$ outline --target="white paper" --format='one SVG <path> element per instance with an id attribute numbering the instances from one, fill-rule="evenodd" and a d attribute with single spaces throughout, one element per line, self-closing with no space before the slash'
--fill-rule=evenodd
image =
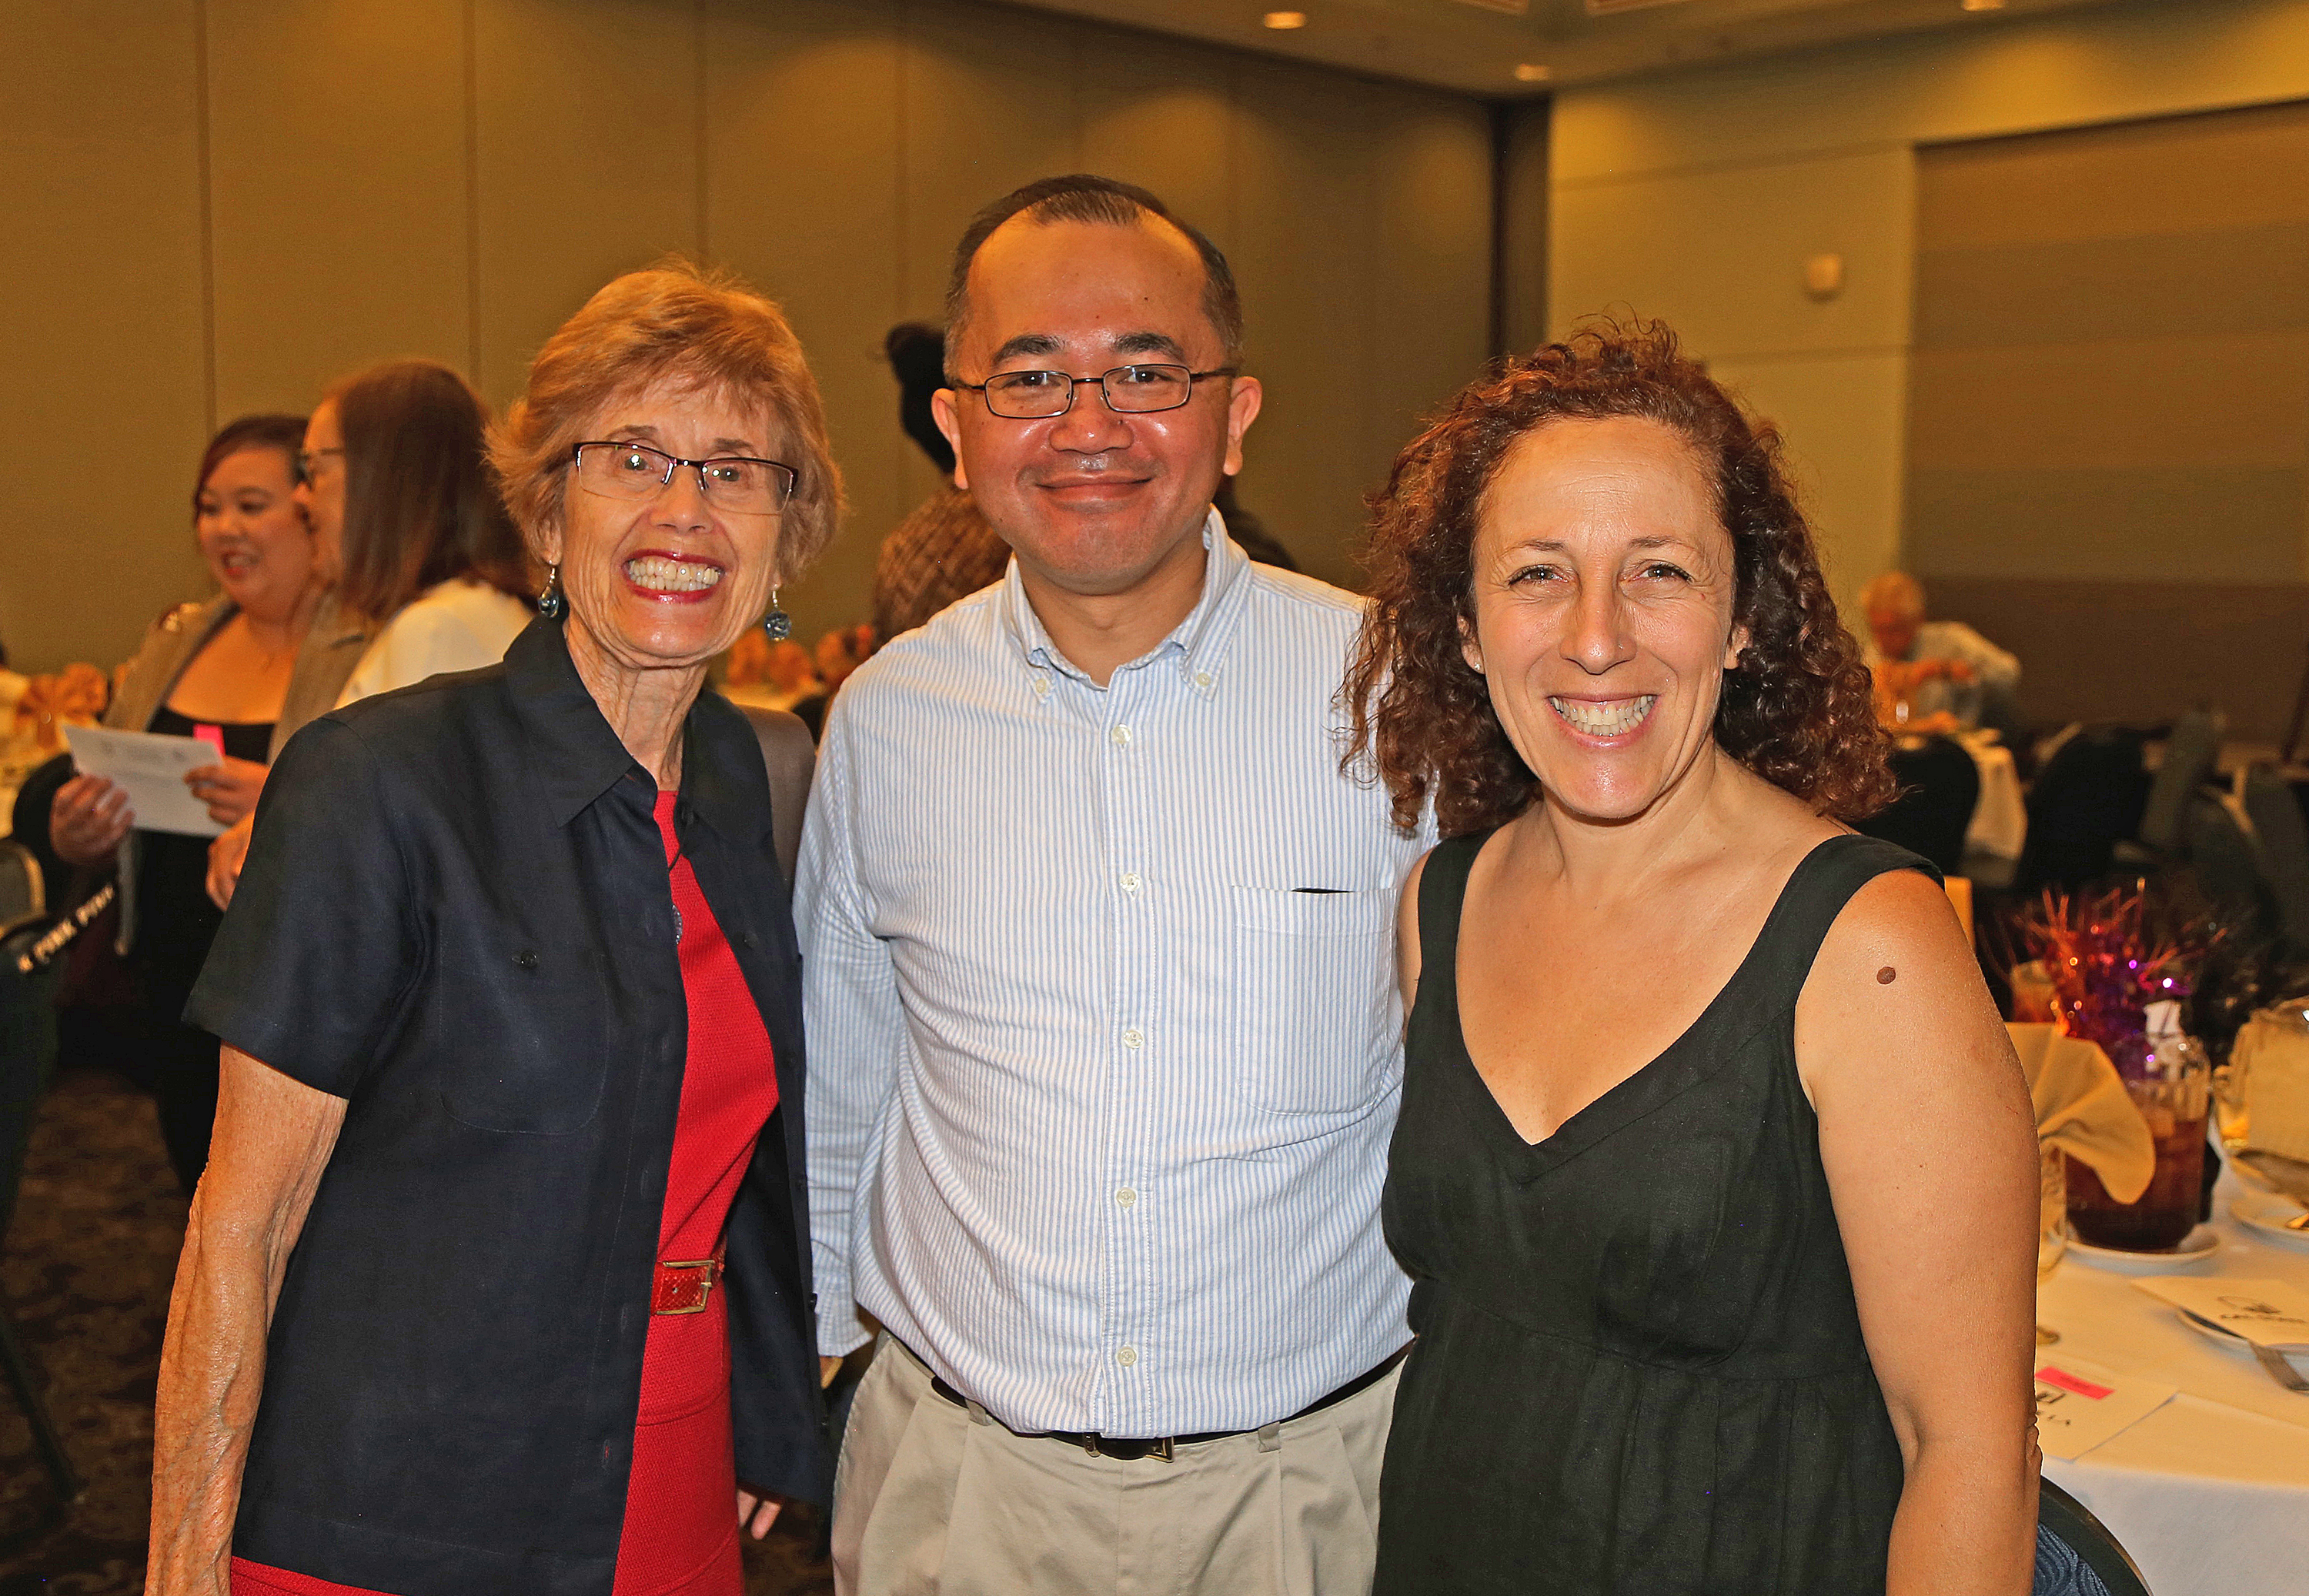
<path id="1" fill-rule="evenodd" d="M 200 738 L 66 725 L 65 730 L 77 772 L 108 778 L 125 790 L 136 829 L 213 838 L 225 829 L 209 816 L 206 805 L 192 794 L 183 780 L 189 772 L 221 763 L 214 746 Z"/>
<path id="2" fill-rule="evenodd" d="M 2132 1283 L 2144 1291 L 2259 1345 L 2295 1351 L 2309 1351 L 2309 1291 L 2280 1280 L 2221 1277 L 2147 1276 L 2135 1279 Z"/>
<path id="3" fill-rule="evenodd" d="M 2035 1382 L 2035 1408 L 2039 1443 L 2045 1454 L 2072 1461 L 2146 1417 L 2176 1393 L 2177 1386 L 2143 1379 L 2081 1359 L 2047 1356 L 2037 1360 Z"/>

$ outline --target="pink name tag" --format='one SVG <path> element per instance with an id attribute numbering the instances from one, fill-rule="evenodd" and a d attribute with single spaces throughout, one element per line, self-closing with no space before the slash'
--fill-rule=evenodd
<path id="1" fill-rule="evenodd" d="M 2110 1396 L 2114 1388 L 2096 1385 L 2048 1364 L 2036 1370 L 2036 1380 L 2096 1401 Z"/>

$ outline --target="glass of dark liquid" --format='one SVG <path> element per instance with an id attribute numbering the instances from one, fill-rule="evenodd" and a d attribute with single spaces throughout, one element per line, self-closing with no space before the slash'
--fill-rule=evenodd
<path id="1" fill-rule="evenodd" d="M 2151 1252 L 2175 1248 L 2196 1225 L 2202 1201 L 2201 1176 L 2210 1093 L 2210 1062 L 2201 1044 L 2184 1035 L 2155 1037 L 2138 1065 L 2128 1058 L 2118 1062 L 2129 1092 L 2148 1124 L 2155 1151 L 2155 1168 L 2149 1186 L 2133 1203 L 2116 1203 L 2090 1167 L 2067 1158 L 2066 1203 L 2070 1228 L 2077 1239 L 2088 1245 L 2123 1251 Z"/>

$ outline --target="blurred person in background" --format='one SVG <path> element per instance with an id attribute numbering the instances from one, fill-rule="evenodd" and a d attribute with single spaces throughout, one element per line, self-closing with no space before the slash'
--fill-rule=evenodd
<path id="1" fill-rule="evenodd" d="M 368 636 L 325 596 L 333 565 L 304 511 L 297 457 L 307 427 L 302 418 L 262 414 L 232 421 L 210 442 L 196 479 L 193 506 L 196 544 L 221 591 L 216 598 L 173 609 L 146 635 L 103 720 L 112 728 L 201 738 L 217 750 L 217 762 L 189 772 L 185 781 L 217 823 L 231 827 L 251 814 L 270 763 L 294 731 L 333 705 Z M 180 1018 L 221 918 L 202 887 L 210 843 L 201 837 L 136 830 L 125 792 L 102 776 L 75 776 L 56 790 L 48 815 L 49 841 L 59 860 L 89 871 L 114 871 L 120 885 L 117 950 L 126 960 L 134 992 L 124 1048 L 139 1075 L 150 1073 L 169 1160 L 188 1193 L 205 1167 L 218 1085 L 218 1040 Z"/>
<path id="2" fill-rule="evenodd" d="M 524 596 L 534 590 L 532 568 L 488 471 L 484 456 L 488 407 L 459 375 L 434 362 L 400 360 L 370 368 L 336 384 L 318 404 L 303 435 L 299 496 L 325 561 L 339 573 L 335 608 L 368 639 L 336 701 L 339 706 L 444 674 L 496 664 L 534 612 Z M 248 842 L 253 812 L 243 816 L 209 848 L 208 889 L 218 908 L 228 906 Z"/>
<path id="3" fill-rule="evenodd" d="M 931 414 L 933 395 L 945 385 L 943 330 L 912 322 L 892 328 L 886 340 L 886 353 L 900 387 L 900 426 L 944 479 L 940 486 L 884 539 L 878 554 L 871 589 L 871 623 L 875 637 L 885 643 L 914 629 L 955 600 L 1000 581 L 1010 557 L 1010 548 L 987 522 L 969 494 L 953 481 L 956 456 Z"/>
<path id="4" fill-rule="evenodd" d="M 765 614 L 834 531 L 842 499 L 815 381 L 782 314 L 735 280 L 672 265 L 616 279 L 546 342 L 493 441 L 507 501 L 549 577 L 540 614 L 497 665 L 363 700 L 322 717 L 290 746 L 266 791 L 245 877 L 191 1006 L 227 1043 L 215 1164 L 196 1198 L 173 1297 L 156 1412 L 151 1593 L 475 1592 L 533 1596 L 740 1596 L 739 1525 L 764 1532 L 782 1499 L 829 1494 L 802 1167 L 803 1059 L 797 953 L 762 746 L 743 715 L 704 685 L 709 662 Z"/>
<path id="5" fill-rule="evenodd" d="M 1444 837 L 1405 884 L 1399 922 L 1406 1067 L 1383 1206 L 1388 1241 L 1413 1279 L 1412 1329 L 1381 1482 L 1376 1596 L 1694 1596 L 2027 1595 L 2034 1557 L 2037 1470 L 2031 1397 L 2037 1175 L 2028 1088 L 1963 932 L 1925 861 L 1840 824 L 1881 807 L 1894 789 L 1856 645 L 1840 625 L 1770 426 L 1751 420 L 1657 323 L 1583 331 L 1463 390 L 1401 454 L 1375 510 L 1372 602 L 1345 695 L 1356 719 L 1350 756 L 1371 755 L 1406 828 L 1432 804 Z"/>
<path id="6" fill-rule="evenodd" d="M 1881 701 L 1907 705 L 1907 718 L 1886 716 L 1905 725 L 1936 716 L 1947 717 L 1919 729 L 1966 729 L 1985 723 L 2011 734 L 2018 726 L 2016 696 L 2021 671 L 2019 660 L 1962 621 L 1927 621 L 1925 591 L 1916 577 L 1895 570 L 1878 575 L 1863 589 L 1862 600 L 1870 635 L 1863 658 L 1874 675 Z"/>

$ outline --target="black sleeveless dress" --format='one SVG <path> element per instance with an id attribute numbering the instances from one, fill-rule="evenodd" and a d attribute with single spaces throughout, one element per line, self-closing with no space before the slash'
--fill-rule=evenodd
<path id="1" fill-rule="evenodd" d="M 1375 1596 L 1881 1596 L 1904 1462 L 1862 1339 L 1851 1281 L 1794 1051 L 1794 1005 L 1827 930 L 1855 890 L 1881 872 L 1932 867 L 1892 844 L 1855 835 L 1824 841 L 1800 863 L 1744 961 L 1696 1022 L 1662 1054 L 1535 1145 L 1522 1141 L 1471 1064 L 1459 1022 L 1455 966 L 1458 923 L 1470 867 L 1483 836 L 1446 841 L 1429 857 L 1420 887 L 1422 977 L 1407 1030 L 1405 1081 L 1384 1200 L 1386 1236 L 1415 1283 L 1409 1316 L 1418 1338 L 1404 1370 L 1384 1466 Z M 1577 957 L 1534 959 L 1535 1000 L 1552 980 L 1577 979 Z"/>

